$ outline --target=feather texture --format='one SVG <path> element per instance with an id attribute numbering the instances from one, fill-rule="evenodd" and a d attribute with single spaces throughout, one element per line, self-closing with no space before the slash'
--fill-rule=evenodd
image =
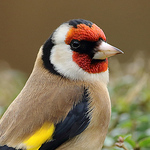
<path id="1" fill-rule="evenodd" d="M 83 132 L 87 127 L 90 122 L 90 118 L 89 111 L 90 113 L 89 106 L 89 99 L 87 90 L 85 90 L 82 99 L 83 100 L 76 105 L 75 104 L 72 110 L 70 110 L 70 111 L 66 117 L 66 118 L 56 125 L 56 127 L 53 138 L 54 139 L 49 142 L 44 144 L 43 145 L 40 149 L 41 150 L 54 150 L 60 146 L 62 144 L 68 140 L 69 140 L 79 134 Z"/>
<path id="2" fill-rule="evenodd" d="M 82 95 L 84 91 L 84 86 L 70 83 L 67 79 L 59 77 L 55 75 L 50 74 L 48 71 L 43 68 L 42 60 L 38 56 L 36 64 L 32 73 L 25 86 L 21 92 L 18 96 L 9 107 L 0 121 L 0 143 L 3 145 L 7 143 L 8 146 L 20 148 L 22 147 L 22 142 L 28 137 L 29 137 L 39 129 L 40 129 L 45 122 L 53 123 L 55 124 L 66 117 L 66 116 L 71 109 L 74 103 L 76 103 L 82 99 Z M 58 95 L 62 95 L 59 98 Z M 33 109 L 28 109 L 30 107 Z"/>

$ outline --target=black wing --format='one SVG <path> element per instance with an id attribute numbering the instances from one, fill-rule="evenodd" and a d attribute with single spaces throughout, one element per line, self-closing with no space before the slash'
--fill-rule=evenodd
<path id="1" fill-rule="evenodd" d="M 68 140 L 74 137 L 84 131 L 87 127 L 90 122 L 89 107 L 89 99 L 87 90 L 85 89 L 82 99 L 78 104 L 74 106 L 72 110 L 70 111 L 65 119 L 56 125 L 56 128 L 53 136 L 53 140 L 49 142 L 45 143 L 41 146 L 40 150 L 54 150 L 60 146 L 62 144 Z"/>
<path id="2" fill-rule="evenodd" d="M 5 145 L 6 146 L 0 146 L 0 150 L 17 150 L 15 148 L 9 147 Z"/>
<path id="3" fill-rule="evenodd" d="M 65 119 L 56 125 L 55 131 L 53 136 L 53 140 L 49 142 L 45 143 L 41 146 L 39 150 L 54 150 L 60 146 L 62 144 L 68 140 L 74 137 L 84 131 L 87 127 L 90 122 L 89 107 L 89 98 L 88 93 L 86 88 L 84 91 L 84 93 L 82 99 L 78 104 L 74 105 L 72 110 L 70 111 Z M 16 150 L 15 148 L 9 147 L 5 145 L 6 146 L 0 146 L 0 150 Z"/>

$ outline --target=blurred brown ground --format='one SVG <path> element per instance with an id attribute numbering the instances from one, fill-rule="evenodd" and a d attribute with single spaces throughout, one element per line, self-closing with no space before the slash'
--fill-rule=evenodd
<path id="1" fill-rule="evenodd" d="M 150 1 L 148 0 L 140 1 L 142 0 L 127 0 L 129 1 L 121 0 L 77 0 L 36 0 L 28 1 L 30 0 L 23 1 L 17 0 L 13 1 L 9 0 L 5 1 L 4 0 L 0 2 L 0 60 L 8 62 L 12 68 L 21 70 L 27 73 L 30 73 L 32 69 L 38 50 L 40 47 L 53 31 L 56 28 L 62 23 L 71 19 L 76 18 L 81 18 L 89 20 L 95 23 L 103 29 L 106 35 L 108 43 L 109 43 L 119 48 L 125 52 L 125 55 L 116 56 L 114 57 L 119 59 L 121 63 L 132 61 L 135 54 L 140 51 L 148 57 L 149 57 L 150 53 L 150 44 L 149 40 L 150 34 Z"/>

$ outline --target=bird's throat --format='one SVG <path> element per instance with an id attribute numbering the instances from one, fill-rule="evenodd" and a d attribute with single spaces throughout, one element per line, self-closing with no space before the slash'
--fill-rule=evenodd
<path id="1" fill-rule="evenodd" d="M 80 54 L 77 52 L 73 52 L 73 53 L 72 57 L 74 62 L 81 68 L 85 71 L 89 73 L 96 73 L 105 72 L 107 70 L 108 66 L 108 61 L 107 57 L 105 60 L 93 60 L 86 54 Z"/>

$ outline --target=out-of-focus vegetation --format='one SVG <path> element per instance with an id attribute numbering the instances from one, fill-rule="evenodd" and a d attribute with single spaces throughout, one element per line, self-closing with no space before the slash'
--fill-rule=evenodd
<path id="1" fill-rule="evenodd" d="M 2 115 L 9 105 L 15 98 L 19 93 L 23 87 L 27 79 L 27 75 L 26 75 L 23 73 L 19 71 L 15 70 L 14 70 L 11 68 L 10 68 L 9 64 L 5 63 L 7 62 L 0 62 L 0 116 L 2 116 Z"/>
<path id="2" fill-rule="evenodd" d="M 109 59 L 110 75 L 110 82 L 108 86 L 112 103 L 112 116 L 107 137 L 104 145 L 103 150 L 149 150 L 150 148 L 150 81 L 149 76 L 150 66 L 150 62 L 146 61 L 140 54 L 132 62 L 124 64 L 120 64 L 117 60 Z M 0 116 L 1 116 L 13 99 L 17 96 L 19 92 L 22 88 L 27 78 L 27 76 L 19 71 L 13 70 L 5 63 L 1 63 L 0 66 Z"/>
<path id="3" fill-rule="evenodd" d="M 135 57 L 132 62 L 124 64 L 120 64 L 115 60 L 109 60 L 110 72 L 110 77 L 109 90 L 112 103 L 112 116 L 107 137 L 104 146 L 103 150 L 150 150 L 150 80 L 149 76 L 150 68 L 150 61 L 144 59 L 141 54 L 140 54 Z"/>

